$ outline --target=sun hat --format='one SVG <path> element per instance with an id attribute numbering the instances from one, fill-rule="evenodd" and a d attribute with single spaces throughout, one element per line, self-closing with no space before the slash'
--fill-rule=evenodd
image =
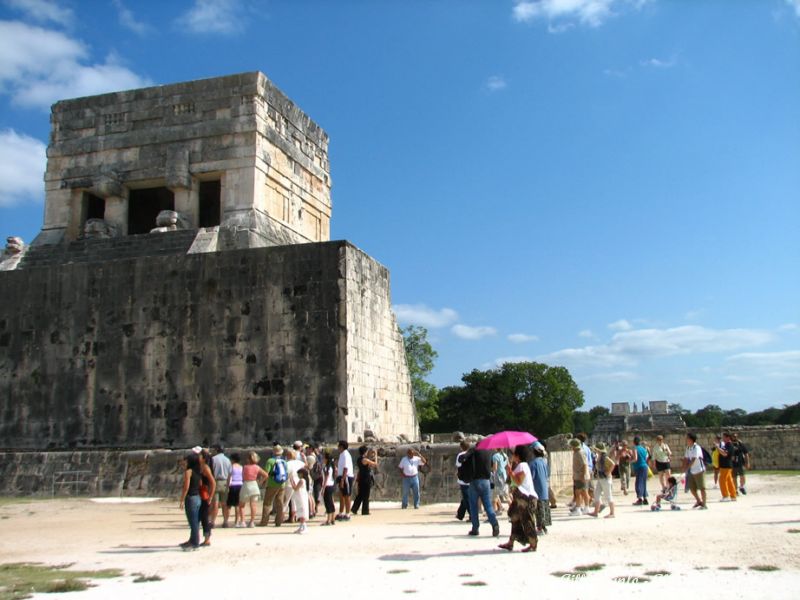
<path id="1" fill-rule="evenodd" d="M 578 438 L 574 438 L 569 440 L 569 445 L 573 448 L 580 448 L 581 444 L 580 440 L 576 439 Z"/>
<path id="2" fill-rule="evenodd" d="M 296 440 L 292 445 L 294 449 L 299 449 L 303 447 L 303 442 L 299 440 Z"/>
<path id="3" fill-rule="evenodd" d="M 192 448 L 192 452 L 196 454 L 200 454 L 202 451 L 203 450 L 201 446 L 195 446 Z"/>
<path id="4" fill-rule="evenodd" d="M 607 452 L 608 449 L 605 443 L 601 442 L 599 442 L 593 446 L 592 450 L 599 453 L 603 453 Z"/>
<path id="5" fill-rule="evenodd" d="M 276 457 L 282 455 L 283 452 L 283 448 L 279 445 L 276 444 L 272 449 L 273 456 Z"/>

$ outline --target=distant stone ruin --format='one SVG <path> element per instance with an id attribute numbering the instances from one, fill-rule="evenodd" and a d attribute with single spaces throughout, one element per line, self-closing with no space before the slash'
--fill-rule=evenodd
<path id="1" fill-rule="evenodd" d="M 272 441 L 349 439 L 418 440 L 419 434 L 402 340 L 391 306 L 388 270 L 349 242 L 330 242 L 331 184 L 327 134 L 262 74 L 257 72 L 56 102 L 51 111 L 52 130 L 45 181 L 46 200 L 43 230 L 30 245 L 10 237 L 0 263 L 0 448 L 30 449 L 184 447 L 221 441 L 232 446 L 269 445 Z"/>
<path id="2" fill-rule="evenodd" d="M 685 430 L 686 426 L 680 415 L 669 413 L 667 401 L 650 401 L 649 405 L 641 404 L 641 409 L 637 409 L 635 401 L 632 406 L 626 402 L 618 402 L 612 403 L 610 414 L 599 418 L 592 433 L 592 438 L 596 440 L 613 441 L 624 437 L 627 432 L 661 430 L 668 432 Z"/>

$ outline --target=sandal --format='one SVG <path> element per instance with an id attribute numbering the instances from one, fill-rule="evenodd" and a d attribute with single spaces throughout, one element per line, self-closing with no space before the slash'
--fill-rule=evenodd
<path id="1" fill-rule="evenodd" d="M 498 545 L 498 548 L 503 549 L 508 551 L 512 551 L 513 549 L 513 543 L 505 543 L 507 544 L 502 544 Z"/>

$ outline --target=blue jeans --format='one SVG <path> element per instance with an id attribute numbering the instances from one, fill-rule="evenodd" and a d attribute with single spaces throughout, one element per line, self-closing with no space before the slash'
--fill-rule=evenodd
<path id="1" fill-rule="evenodd" d="M 419 507 L 420 499 L 419 481 L 418 476 L 408 477 L 403 476 L 402 485 L 402 508 L 407 508 L 408 504 L 408 494 L 410 489 L 413 494 L 413 500 L 415 509 Z"/>
<path id="2" fill-rule="evenodd" d="M 479 511 L 478 504 L 479 498 L 482 503 L 488 518 L 493 528 L 498 526 L 498 522 L 492 504 L 490 483 L 488 479 L 477 479 L 470 482 L 468 494 L 470 519 L 473 531 L 478 532 L 480 523 L 479 520 Z"/>
<path id="3" fill-rule="evenodd" d="M 647 490 L 648 466 L 638 467 L 635 470 L 635 487 L 637 498 L 643 499 L 647 499 Z"/>
<path id="4" fill-rule="evenodd" d="M 186 497 L 184 503 L 186 516 L 190 527 L 190 544 L 197 547 L 200 543 L 199 538 L 200 512 L 201 499 L 199 495 L 191 495 Z"/>

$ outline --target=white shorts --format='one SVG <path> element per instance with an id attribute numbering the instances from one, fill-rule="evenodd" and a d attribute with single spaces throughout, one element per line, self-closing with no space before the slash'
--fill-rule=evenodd
<path id="1" fill-rule="evenodd" d="M 612 490 L 612 480 L 607 478 L 598 478 L 596 481 L 594 491 L 594 499 L 596 503 L 601 501 L 602 496 L 605 498 L 605 503 L 610 505 L 613 501 Z"/>
<path id="2" fill-rule="evenodd" d="M 244 481 L 240 493 L 240 503 L 245 503 L 252 499 L 259 500 L 261 496 L 257 481 Z"/>

